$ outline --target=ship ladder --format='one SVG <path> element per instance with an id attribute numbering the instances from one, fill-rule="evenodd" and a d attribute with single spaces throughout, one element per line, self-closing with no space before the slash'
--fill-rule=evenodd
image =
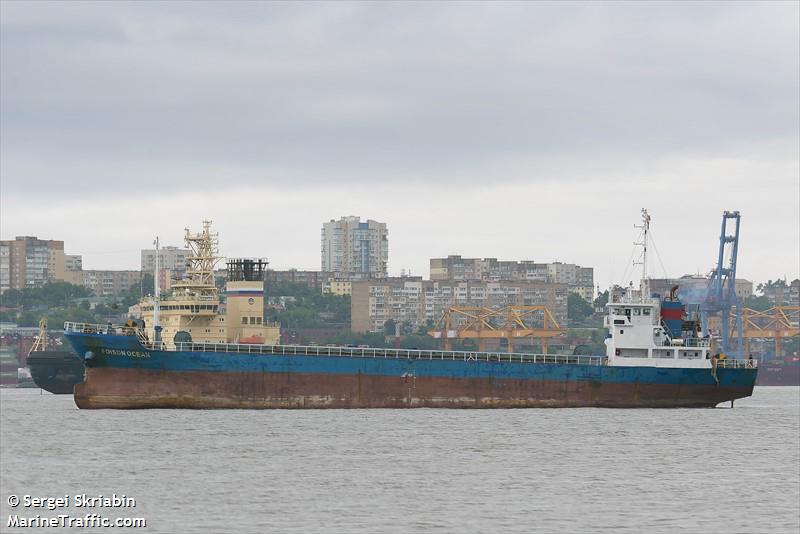
<path id="1" fill-rule="evenodd" d="M 144 330 L 142 329 L 137 329 L 137 337 L 139 341 L 143 346 L 147 347 L 149 343 L 149 341 Z"/>

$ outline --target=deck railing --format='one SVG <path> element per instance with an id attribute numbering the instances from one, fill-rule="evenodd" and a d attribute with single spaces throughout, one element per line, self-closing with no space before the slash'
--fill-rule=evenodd
<path id="1" fill-rule="evenodd" d="M 166 343 L 147 340 L 138 328 L 121 326 L 66 322 L 64 328 L 68 332 L 125 336 L 137 336 L 140 343 L 148 349 L 170 351 L 223 352 L 253 354 L 277 354 L 372 358 L 383 358 L 417 360 L 456 360 L 588 365 L 606 365 L 607 358 L 599 356 L 486 352 L 425 350 L 360 347 L 242 344 L 232 343 L 205 343 L 199 342 L 177 343 L 173 346 Z M 718 368 L 757 368 L 758 362 L 754 359 L 738 359 L 727 358 L 713 360 Z"/>
<path id="2" fill-rule="evenodd" d="M 145 341 L 139 339 L 144 347 L 155 350 L 206 352 L 224 352 L 254 354 L 278 354 L 323 356 L 423 360 L 449 360 L 482 361 L 591 365 L 600 366 L 606 364 L 606 357 L 600 356 L 508 353 L 403 349 L 363 347 L 344 347 L 221 343 L 179 342 L 171 346 L 163 342 Z M 126 336 L 136 336 L 138 332 L 137 328 L 65 322 L 65 331 L 69 332 Z"/>
<path id="3" fill-rule="evenodd" d="M 732 368 L 736 369 L 743 368 L 747 368 L 754 369 L 758 367 L 758 361 L 754 359 L 732 359 L 728 358 L 722 359 L 717 358 L 712 361 L 716 361 L 716 367 L 721 368 Z"/>
<path id="4" fill-rule="evenodd" d="M 687 338 L 685 339 L 673 339 L 669 345 L 671 347 L 711 347 L 711 338 Z"/>

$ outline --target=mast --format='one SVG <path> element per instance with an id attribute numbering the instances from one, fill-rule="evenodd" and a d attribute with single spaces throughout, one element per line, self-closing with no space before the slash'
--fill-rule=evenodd
<path id="1" fill-rule="evenodd" d="M 634 225 L 637 228 L 642 229 L 642 242 L 634 242 L 634 245 L 641 246 L 643 251 L 641 256 L 642 274 L 642 280 L 647 280 L 647 252 L 648 240 L 649 226 L 651 218 L 646 208 L 641 208 L 642 218 L 642 226 Z M 634 262 L 635 266 L 638 262 Z"/>
<path id="2" fill-rule="evenodd" d="M 184 279 L 172 285 L 173 293 L 206 300 L 216 300 L 218 293 L 214 278 L 214 269 L 220 258 L 218 254 L 218 234 L 211 231 L 211 220 L 204 220 L 202 232 L 191 233 L 189 229 L 185 229 L 185 240 L 187 247 L 193 252 L 187 259 L 187 270 Z"/>
<path id="3" fill-rule="evenodd" d="M 154 334 L 156 337 L 156 341 L 158 341 L 157 336 L 160 329 L 160 301 L 159 274 L 159 254 L 160 250 L 159 245 L 159 239 L 157 235 L 154 242 L 155 248 L 154 277 L 153 317 L 154 325 Z"/>
<path id="4" fill-rule="evenodd" d="M 44 351 L 48 350 L 49 340 L 48 342 L 47 323 L 47 317 L 45 316 L 40 319 L 39 324 L 39 332 L 37 337 L 28 354 L 39 351 Z"/>

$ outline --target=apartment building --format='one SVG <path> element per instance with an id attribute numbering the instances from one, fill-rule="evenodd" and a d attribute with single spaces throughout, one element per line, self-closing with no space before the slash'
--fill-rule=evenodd
<path id="1" fill-rule="evenodd" d="M 387 274 L 388 252 L 388 233 L 386 224 L 372 220 L 362 222 L 358 216 L 347 216 L 337 220 L 331 220 L 323 224 L 321 232 L 321 271 L 332 273 L 337 280 L 362 280 L 374 278 L 385 278 Z"/>
<path id="2" fill-rule="evenodd" d="M 141 271 L 123 270 L 85 270 L 81 272 L 81 285 L 92 291 L 97 296 L 105 296 L 118 295 L 130 289 L 130 287 L 140 283 L 142 274 Z"/>
<path id="3" fill-rule="evenodd" d="M 171 278 L 177 280 L 182 279 L 186 272 L 186 262 L 188 257 L 191 256 L 191 250 L 174 246 L 165 246 L 159 248 L 159 269 L 169 271 Z M 141 271 L 150 273 L 154 272 L 156 251 L 155 249 L 143 249 L 141 252 Z"/>
<path id="4" fill-rule="evenodd" d="M 265 279 L 268 289 L 270 284 L 281 283 L 301 284 L 316 289 L 321 289 L 323 284 L 331 275 L 320 271 L 309 271 L 293 269 L 285 270 L 276 270 L 268 269 L 265 275 Z"/>
<path id="5" fill-rule="evenodd" d="M 34 236 L 18 236 L 13 240 L 0 240 L 0 292 L 10 289 L 18 289 L 40 287 L 51 281 L 64 280 L 65 266 L 64 241 L 54 240 L 41 240 Z"/>
<path id="6" fill-rule="evenodd" d="M 338 280 L 331 278 L 322 283 L 322 293 L 325 294 L 338 295 L 342 296 L 351 295 L 352 287 L 352 283 L 348 280 Z"/>
<path id="7" fill-rule="evenodd" d="M 775 284 L 769 287 L 765 287 L 763 291 L 771 306 L 800 306 L 800 279 L 796 279 L 788 284 Z"/>
<path id="8" fill-rule="evenodd" d="M 529 260 L 517 261 L 500 261 L 495 258 L 463 258 L 458 255 L 451 255 L 445 258 L 430 258 L 430 279 L 436 281 L 526 281 L 546 283 L 566 284 L 572 292 L 577 293 L 590 303 L 594 297 L 593 268 L 558 262 L 550 263 L 537 263 Z"/>
<path id="9" fill-rule="evenodd" d="M 75 255 L 65 254 L 65 264 L 64 281 L 76 285 L 82 285 L 82 255 Z"/>
<path id="10" fill-rule="evenodd" d="M 532 281 L 500 281 L 496 282 L 423 280 L 418 277 L 352 282 L 351 293 L 351 329 L 358 332 L 381 332 L 386 321 L 391 319 L 397 322 L 407 322 L 417 329 L 429 321 L 436 322 L 448 307 L 461 306 L 477 306 L 493 308 L 500 308 L 511 305 L 546 305 L 559 324 L 566 325 L 567 317 L 567 297 L 569 290 L 567 285 Z"/>

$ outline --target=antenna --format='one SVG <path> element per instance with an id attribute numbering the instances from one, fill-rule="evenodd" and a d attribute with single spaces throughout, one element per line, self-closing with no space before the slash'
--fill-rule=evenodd
<path id="1" fill-rule="evenodd" d="M 154 337 L 156 341 L 159 341 L 160 324 L 160 307 L 159 269 L 159 256 L 160 252 L 158 235 L 156 237 L 154 242 L 155 248 L 154 276 L 153 316 L 154 326 Z"/>
<path id="2" fill-rule="evenodd" d="M 647 251 L 649 227 L 651 218 L 646 207 L 641 209 L 642 219 L 642 226 L 634 225 L 634 227 L 643 230 L 641 235 L 643 241 L 639 242 L 634 242 L 634 246 L 641 246 L 643 250 L 640 262 L 633 261 L 633 265 L 642 265 L 642 279 L 647 280 Z"/>

